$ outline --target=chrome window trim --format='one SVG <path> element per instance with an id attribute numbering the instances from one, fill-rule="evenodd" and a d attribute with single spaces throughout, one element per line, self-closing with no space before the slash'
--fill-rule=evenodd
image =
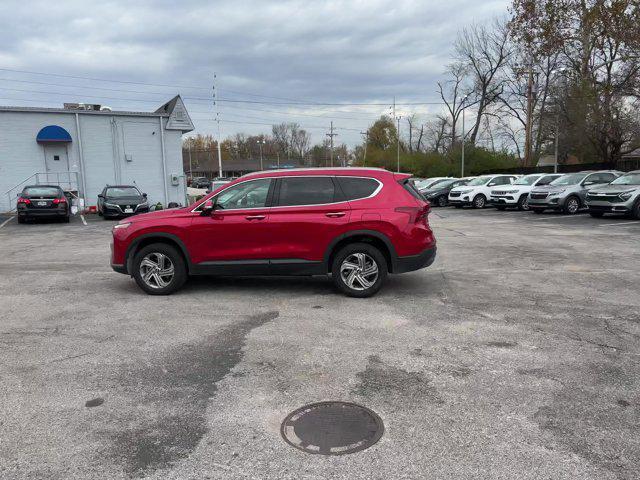
<path id="1" fill-rule="evenodd" d="M 324 175 L 282 175 L 266 177 L 253 178 L 249 178 L 241 182 L 236 183 L 225 188 L 216 194 L 215 196 L 222 194 L 227 189 L 247 182 L 268 179 L 273 180 L 287 178 L 307 178 L 326 177 L 331 178 L 338 177 L 361 178 L 375 180 L 378 184 L 378 186 L 374 192 L 369 196 L 350 200 L 344 200 L 339 202 L 335 202 L 318 204 L 296 205 L 289 205 L 265 207 L 251 207 L 239 209 L 226 209 L 223 211 L 233 211 L 242 210 L 287 208 L 306 207 L 310 207 L 341 204 L 369 199 L 375 197 L 380 192 L 384 185 L 379 179 L 373 177 L 356 175 L 333 175 L 328 174 Z M 199 213 L 199 208 L 208 200 L 213 199 L 211 195 L 191 210 L 191 213 Z"/>

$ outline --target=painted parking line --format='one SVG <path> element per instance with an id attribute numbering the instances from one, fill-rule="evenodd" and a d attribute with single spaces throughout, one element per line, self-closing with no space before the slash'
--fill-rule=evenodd
<path id="1" fill-rule="evenodd" d="M 1 224 L 0 225 L 0 229 L 4 227 L 6 225 L 11 221 L 15 218 L 14 217 L 10 217 L 10 218 L 6 220 Z"/>
<path id="2" fill-rule="evenodd" d="M 84 215 L 80 214 L 80 216 L 81 220 L 85 227 L 86 225 L 87 227 L 87 223 L 85 218 Z"/>
<path id="3" fill-rule="evenodd" d="M 624 225 L 640 225 L 640 222 L 638 221 L 631 221 L 629 222 L 620 222 L 616 223 L 604 224 L 598 225 L 601 227 L 615 226 Z"/>
<path id="4" fill-rule="evenodd" d="M 554 216 L 542 218 L 533 217 L 531 218 L 537 221 L 554 220 L 561 218 L 575 218 L 573 219 L 582 218 L 587 218 L 587 217 L 580 215 L 556 215 L 558 216 Z"/>

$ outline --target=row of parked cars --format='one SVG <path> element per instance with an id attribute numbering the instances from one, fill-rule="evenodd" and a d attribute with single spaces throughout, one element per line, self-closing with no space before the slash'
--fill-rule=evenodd
<path id="1" fill-rule="evenodd" d="M 611 170 L 556 174 L 538 173 L 521 176 L 509 174 L 484 175 L 475 177 L 455 178 L 441 177 L 415 180 L 414 184 L 421 194 L 434 205 L 443 207 L 449 205 L 459 208 L 470 206 L 474 208 L 482 208 L 493 206 L 500 210 L 515 208 L 519 210 L 530 210 L 538 214 L 548 210 L 558 210 L 571 215 L 587 209 L 593 217 L 601 217 L 606 214 L 625 214 L 640 220 L 640 170 L 627 173 Z"/>

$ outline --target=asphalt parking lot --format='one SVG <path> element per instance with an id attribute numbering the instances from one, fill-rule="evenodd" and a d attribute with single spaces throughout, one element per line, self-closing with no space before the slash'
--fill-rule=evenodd
<path id="1" fill-rule="evenodd" d="M 109 268 L 110 223 L 91 216 L 84 225 L 76 216 L 70 224 L 19 225 L 13 220 L 0 228 L 0 312 L 0 478 L 116 478 L 197 479 L 207 478 L 322 479 L 640 479 L 640 223 L 625 219 L 435 208 L 430 219 L 439 242 L 438 258 L 430 269 L 391 278 L 384 290 L 373 299 L 350 299 L 335 292 L 330 282 L 322 278 L 196 279 L 172 297 L 153 297 L 143 294 L 131 279 Z M 378 413 L 385 423 L 384 437 L 370 449 L 344 456 L 308 455 L 282 441 L 279 424 L 290 412 L 306 404 L 325 400 L 346 400 L 364 405 Z"/>

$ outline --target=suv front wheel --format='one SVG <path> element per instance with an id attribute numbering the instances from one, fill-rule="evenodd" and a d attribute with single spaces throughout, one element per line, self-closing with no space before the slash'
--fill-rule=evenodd
<path id="1" fill-rule="evenodd" d="M 181 254 L 173 247 L 166 244 L 159 243 L 149 245 L 143 248 L 136 254 L 132 263 L 133 276 L 139 287 L 147 293 L 153 295 L 167 295 L 172 293 L 181 287 L 185 282 L 187 278 L 187 274 L 185 262 Z"/>
<path id="2" fill-rule="evenodd" d="M 352 297 L 363 298 L 370 297 L 379 291 L 387 276 L 388 269 L 386 260 L 380 251 L 374 246 L 364 243 L 356 243 L 345 246 L 337 253 L 332 263 L 332 278 L 337 288 L 347 295 Z"/>

